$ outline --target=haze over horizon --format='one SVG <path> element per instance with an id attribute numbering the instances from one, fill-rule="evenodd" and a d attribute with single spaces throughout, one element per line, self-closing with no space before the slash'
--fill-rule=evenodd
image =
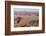
<path id="1" fill-rule="evenodd" d="M 39 9 L 35 9 L 27 8 L 14 8 L 14 12 L 22 12 L 20 11 L 26 12 L 30 12 L 39 13 Z"/>

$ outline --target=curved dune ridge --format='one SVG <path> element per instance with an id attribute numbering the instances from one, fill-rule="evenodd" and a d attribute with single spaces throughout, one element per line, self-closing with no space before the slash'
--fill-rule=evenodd
<path id="1" fill-rule="evenodd" d="M 38 26 L 39 21 L 37 20 L 39 19 L 38 16 L 34 15 L 30 16 L 24 15 L 23 17 L 19 16 L 19 17 L 14 16 L 14 23 L 15 25 L 13 26 L 18 27 L 25 27 L 28 26 L 26 27 L 33 26 Z"/>

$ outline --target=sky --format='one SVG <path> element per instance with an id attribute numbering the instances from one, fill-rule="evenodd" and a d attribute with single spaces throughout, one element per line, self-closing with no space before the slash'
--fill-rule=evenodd
<path id="1" fill-rule="evenodd" d="M 27 11 L 31 12 L 29 11 L 33 12 L 37 12 L 38 14 L 39 10 L 40 9 L 36 9 L 26 8 L 14 8 L 14 11 Z"/>

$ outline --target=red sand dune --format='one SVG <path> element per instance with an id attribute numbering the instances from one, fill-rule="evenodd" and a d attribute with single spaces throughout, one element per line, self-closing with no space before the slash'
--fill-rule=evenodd
<path id="1" fill-rule="evenodd" d="M 34 23 L 33 22 L 34 26 L 38 26 L 38 22 L 39 18 L 38 20 L 38 14 L 29 12 L 16 12 L 14 18 L 14 19 L 15 26 L 22 26 L 26 25 L 27 26 L 31 26 L 32 24 L 33 21 Z M 17 21 L 19 20 L 15 20 L 16 19 L 16 15 L 20 15 L 21 16 L 18 16 L 22 18 L 21 19 L 18 24 Z M 22 15 L 24 17 L 21 17 Z M 28 15 L 28 16 L 27 17 L 27 15 Z"/>

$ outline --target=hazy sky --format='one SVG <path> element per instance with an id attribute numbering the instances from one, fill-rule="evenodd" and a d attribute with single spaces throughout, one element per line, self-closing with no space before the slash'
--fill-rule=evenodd
<path id="1" fill-rule="evenodd" d="M 27 11 L 31 12 L 29 11 L 33 12 L 37 12 L 38 14 L 39 10 L 40 9 L 36 9 L 26 8 L 14 8 L 14 11 Z"/>

